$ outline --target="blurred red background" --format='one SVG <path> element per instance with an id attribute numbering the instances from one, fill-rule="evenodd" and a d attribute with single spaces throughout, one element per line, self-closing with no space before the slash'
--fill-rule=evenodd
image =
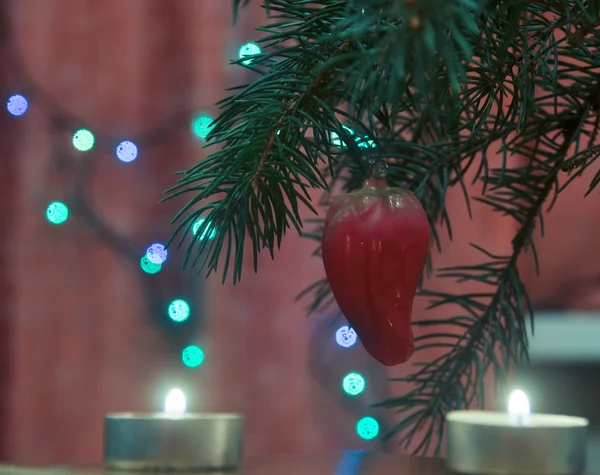
<path id="1" fill-rule="evenodd" d="M 97 462 L 101 459 L 103 414 L 110 411 L 159 411 L 161 392 L 169 383 L 168 346 L 159 330 L 149 323 L 136 269 L 124 263 L 82 226 L 49 227 L 43 218 L 46 203 L 64 189 L 62 179 L 48 171 L 53 139 L 48 119 L 32 97 L 32 110 L 25 121 L 1 114 L 2 191 L 1 264 L 0 373 L 0 455 L 3 460 L 22 463 L 69 464 Z M 232 26 L 230 0 L 9 0 L 4 2 L 13 34 L 2 26 L 3 53 L 0 77 L 2 90 L 10 92 L 20 84 L 6 52 L 16 49 L 33 80 L 67 110 L 97 129 L 116 136 L 141 132 L 181 109 L 216 111 L 212 104 L 224 96 L 224 88 L 250 79 L 241 68 L 228 65 L 240 46 L 256 37 L 252 28 L 265 18 L 257 4 L 245 10 L 237 26 Z M 243 411 L 247 416 L 246 453 L 250 455 L 281 452 L 320 451 L 363 447 L 354 434 L 355 417 L 347 412 L 312 379 L 307 364 L 312 328 L 301 304 L 293 302 L 298 292 L 323 274 L 320 261 L 310 257 L 314 244 L 289 234 L 274 263 L 262 255 L 259 274 L 254 276 L 250 262 L 240 285 L 222 285 L 218 276 L 210 278 L 203 292 L 207 325 L 202 336 L 207 361 L 193 382 L 197 410 Z M 110 158 L 100 161 L 95 170 L 92 193 L 99 211 L 119 232 L 144 242 L 158 236 L 164 240 L 169 233 L 168 223 L 180 202 L 157 205 L 163 191 L 174 183 L 173 172 L 188 167 L 205 155 L 186 128 L 143 154 L 144 167 L 115 167 Z M 575 302 L 595 307 L 599 253 L 591 253 L 600 231 L 593 217 L 600 204 L 596 194 L 584 201 L 585 176 L 580 187 L 572 186 L 546 221 L 548 238 L 539 247 L 544 277 L 535 280 L 529 260 L 522 265 L 536 303 L 558 306 L 574 305 L 566 296 L 573 281 L 587 282 L 589 290 Z M 458 192 L 449 197 L 455 239 L 436 260 L 437 265 L 465 264 L 481 259 L 467 244 L 474 241 L 494 252 L 509 252 L 513 226 L 475 205 L 473 221 L 468 218 Z M 174 271 L 170 281 L 175 289 L 188 277 Z M 415 318 L 422 318 L 424 301 L 415 304 Z M 384 391 L 399 393 L 403 389 L 392 385 Z M 406 368 L 390 370 L 389 375 L 400 375 Z"/>

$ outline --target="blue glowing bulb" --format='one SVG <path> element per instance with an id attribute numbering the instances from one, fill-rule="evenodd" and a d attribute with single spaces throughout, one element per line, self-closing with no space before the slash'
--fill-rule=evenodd
<path id="1" fill-rule="evenodd" d="M 6 103 L 6 107 L 9 113 L 14 116 L 21 116 L 26 113 L 28 107 L 28 103 L 27 99 L 23 96 L 19 94 L 15 94 L 10 97 L 9 98 Z"/>
<path id="2" fill-rule="evenodd" d="M 168 252 L 164 245 L 160 243 L 155 243 L 147 248 L 146 256 L 151 263 L 156 264 L 163 264 L 167 260 Z"/>
<path id="3" fill-rule="evenodd" d="M 358 338 L 356 332 L 351 328 L 347 325 L 344 325 L 337 330 L 335 336 L 336 341 L 338 345 L 344 348 L 349 348 L 356 344 Z"/>
<path id="4" fill-rule="evenodd" d="M 238 58 L 241 59 L 248 57 L 252 57 L 253 56 L 261 53 L 261 49 L 259 45 L 252 42 L 250 42 L 243 45 L 239 50 L 238 54 Z M 252 63 L 252 59 L 250 58 L 241 63 L 246 66 Z"/>
<path id="5" fill-rule="evenodd" d="M 129 141 L 123 141 L 117 146 L 116 151 L 116 155 L 119 160 L 127 163 L 132 161 L 136 159 L 138 154 L 138 148 L 133 142 Z"/>

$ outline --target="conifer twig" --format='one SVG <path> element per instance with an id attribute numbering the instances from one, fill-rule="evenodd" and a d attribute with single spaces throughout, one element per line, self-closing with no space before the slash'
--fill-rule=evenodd
<path id="1" fill-rule="evenodd" d="M 209 273 L 217 270 L 220 257 L 224 258 L 223 278 L 231 266 L 234 282 L 240 279 L 246 235 L 250 240 L 256 270 L 258 253 L 265 248 L 272 257 L 290 227 L 302 232 L 301 205 L 315 212 L 308 189 L 322 189 L 326 203 L 332 191 L 357 189 L 366 175 L 361 155 L 385 157 L 388 162 L 390 186 L 407 185 L 423 202 L 437 246 L 441 248 L 440 231 L 452 236 L 451 219 L 444 200 L 453 186 L 462 190 L 467 210 L 474 199 L 518 224 L 510 255 L 497 256 L 475 243 L 483 258 L 482 264 L 437 269 L 437 277 L 456 281 L 456 292 L 439 292 L 420 288 L 432 308 L 446 308 L 447 318 L 431 318 L 415 323 L 431 330 L 417 339 L 418 352 L 431 347 L 445 350 L 437 359 L 420 363 L 404 381 L 413 384 L 408 392 L 380 403 L 403 416 L 391 433 L 402 444 L 418 439 L 417 452 L 438 452 L 446 411 L 484 402 L 483 375 L 491 369 L 500 383 L 511 365 L 528 359 L 527 321 L 534 325 L 529 301 L 517 267 L 517 259 L 528 250 L 537 262 L 532 231 L 543 228 L 542 214 L 598 157 L 600 146 L 595 143 L 600 123 L 600 12 L 596 1 L 562 0 L 271 0 L 262 2 L 269 13 L 269 24 L 261 28 L 265 52 L 252 59 L 251 68 L 261 76 L 221 103 L 222 111 L 208 140 L 223 147 L 186 172 L 171 192 L 172 197 L 191 192 L 192 197 L 176 218 L 183 241 L 195 219 L 204 215 L 218 233 L 214 241 L 191 240 L 185 256 Z M 324 278 L 305 291 L 311 298 L 309 311 L 321 311 L 336 304 Z M 501 166 L 493 167 L 487 157 L 493 144 L 500 143 Z M 461 292 L 461 283 L 481 285 L 482 292 Z M 588 193 L 600 184 L 600 171 L 590 181 Z M 434 328 L 442 322 L 455 330 L 440 334 Z M 321 221 L 308 237 L 319 241 Z M 510 157 L 521 157 L 523 162 L 509 168 Z M 476 190 L 466 182 L 466 176 L 475 176 Z M 234 11 L 249 1 L 234 0 Z M 560 173 L 570 174 L 564 182 L 558 180 Z"/>

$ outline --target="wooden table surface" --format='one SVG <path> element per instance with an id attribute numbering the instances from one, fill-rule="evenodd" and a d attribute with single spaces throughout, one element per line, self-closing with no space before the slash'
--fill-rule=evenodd
<path id="1" fill-rule="evenodd" d="M 212 475 L 226 474 L 231 475 L 446 475 L 443 460 L 400 455 L 358 451 L 348 451 L 340 453 L 286 455 L 252 458 L 246 459 L 238 472 L 206 472 Z M 144 472 L 128 472 L 106 471 L 101 468 L 80 468 L 46 467 L 34 468 L 0 465 L 0 475 L 125 475 L 138 474 Z"/>

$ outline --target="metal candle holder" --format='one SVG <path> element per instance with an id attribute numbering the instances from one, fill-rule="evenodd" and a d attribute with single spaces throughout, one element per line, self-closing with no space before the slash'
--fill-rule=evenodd
<path id="1" fill-rule="evenodd" d="M 177 471 L 222 470 L 236 469 L 239 465 L 242 457 L 243 429 L 244 417 L 239 414 L 220 413 L 210 414 L 183 414 L 175 416 L 163 413 L 140 414 L 136 413 L 113 413 L 105 416 L 104 447 L 104 460 L 106 468 L 113 470 L 138 471 Z"/>
<path id="2" fill-rule="evenodd" d="M 586 443 L 588 420 L 578 417 L 543 414 L 529 414 L 523 421 L 516 420 L 505 413 L 482 411 L 454 411 L 447 414 L 446 421 L 447 466 L 451 471 L 467 474 L 490 475 L 577 475 L 584 472 L 586 460 Z"/>

